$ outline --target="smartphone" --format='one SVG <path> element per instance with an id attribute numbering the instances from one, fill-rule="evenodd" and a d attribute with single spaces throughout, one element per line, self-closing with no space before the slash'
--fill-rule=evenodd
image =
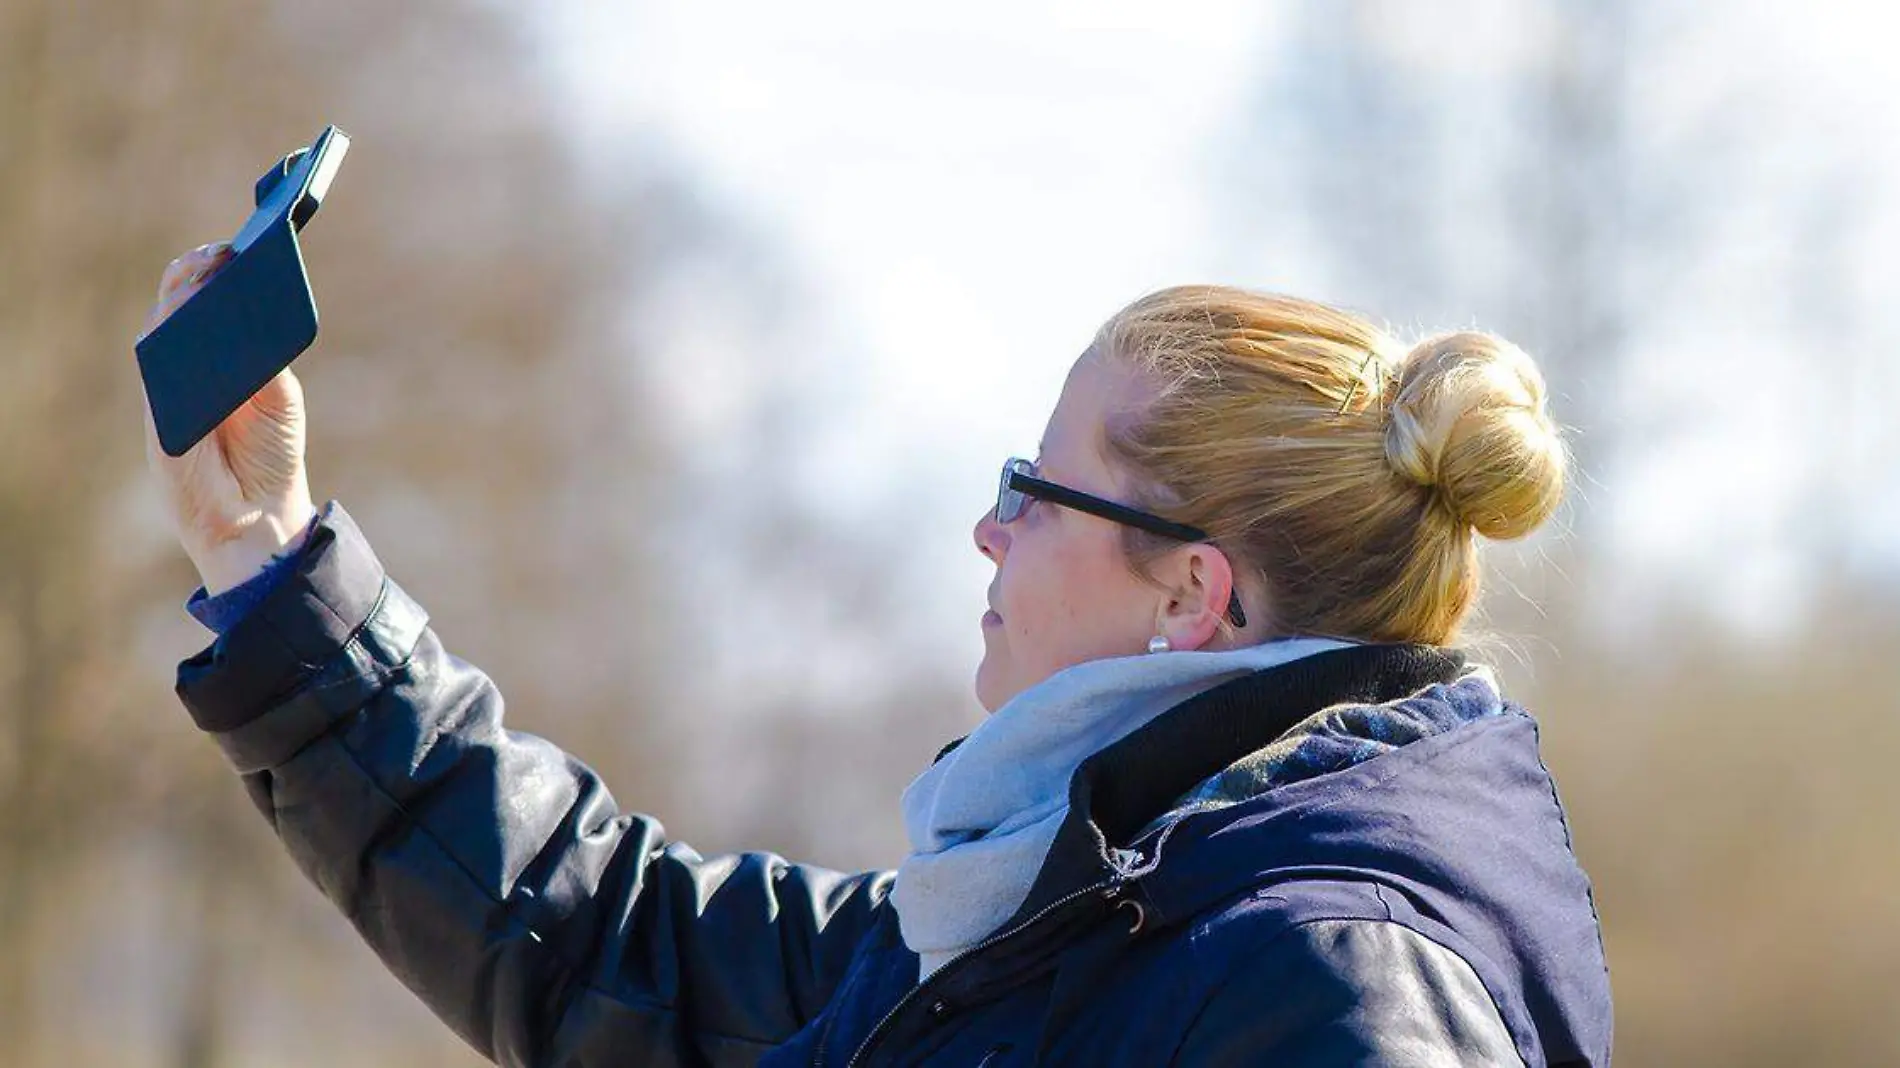
<path id="1" fill-rule="evenodd" d="M 255 209 L 232 240 L 233 256 L 189 299 L 135 346 L 161 448 L 169 455 L 180 457 L 313 344 L 318 328 L 317 310 L 297 236 L 325 199 L 351 141 L 335 125 L 326 127 L 309 147 L 289 154 L 256 182 L 254 189 Z"/>

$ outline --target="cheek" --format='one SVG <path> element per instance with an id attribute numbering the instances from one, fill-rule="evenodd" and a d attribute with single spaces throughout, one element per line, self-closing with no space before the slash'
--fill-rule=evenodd
<path id="1" fill-rule="evenodd" d="M 1126 655 L 1133 612 L 1130 601 L 1137 584 L 1120 557 L 1119 545 L 1109 538 L 1099 536 L 1040 539 L 1013 544 L 998 597 L 1011 652 L 1021 668 L 1040 677 L 1075 663 L 1106 656 Z"/>

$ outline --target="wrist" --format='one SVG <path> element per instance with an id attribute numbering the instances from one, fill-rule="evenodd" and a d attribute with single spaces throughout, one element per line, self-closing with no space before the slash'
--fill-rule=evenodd
<path id="1" fill-rule="evenodd" d="M 317 513 L 307 497 L 284 508 L 258 514 L 228 537 L 190 553 L 208 595 L 217 596 L 261 572 L 274 558 L 293 554 L 301 548 L 313 525 Z"/>

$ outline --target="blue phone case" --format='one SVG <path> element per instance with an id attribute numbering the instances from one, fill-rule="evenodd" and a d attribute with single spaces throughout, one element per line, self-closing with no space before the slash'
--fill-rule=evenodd
<path id="1" fill-rule="evenodd" d="M 296 234 L 322 204 L 350 141 L 336 126 L 328 126 L 310 147 L 285 157 L 255 184 L 255 210 L 232 241 L 233 256 L 205 285 L 135 346 L 161 448 L 169 455 L 182 456 L 310 346 L 317 334 L 319 317 Z"/>

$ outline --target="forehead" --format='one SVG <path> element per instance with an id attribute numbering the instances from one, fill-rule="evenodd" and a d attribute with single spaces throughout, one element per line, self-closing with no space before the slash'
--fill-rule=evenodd
<path id="1" fill-rule="evenodd" d="M 1062 474 L 1105 476 L 1111 475 L 1103 453 L 1104 429 L 1110 421 L 1139 411 L 1152 396 L 1152 386 L 1132 369 L 1115 361 L 1109 361 L 1092 350 L 1084 353 L 1072 367 L 1046 428 L 1042 442 L 1042 461 L 1045 468 Z"/>

